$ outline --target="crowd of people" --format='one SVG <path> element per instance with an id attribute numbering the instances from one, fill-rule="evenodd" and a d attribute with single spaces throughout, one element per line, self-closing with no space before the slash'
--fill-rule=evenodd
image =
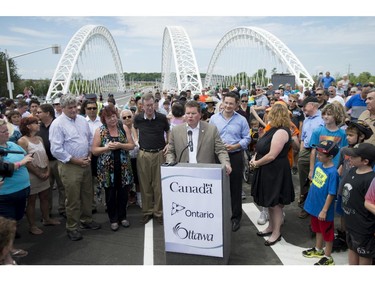
<path id="1" fill-rule="evenodd" d="M 74 242 L 83 239 L 80 229 L 99 230 L 102 226 L 92 218 L 97 210 L 97 202 L 104 199 L 110 230 L 115 231 L 132 226 L 126 215 L 128 204 L 138 204 L 142 211 L 141 223 L 146 224 L 152 219 L 163 226 L 163 216 L 160 165 L 166 162 L 199 163 L 220 163 L 229 177 L 231 202 L 231 225 L 233 233 L 241 229 L 242 201 L 246 195 L 242 190 L 244 165 L 248 165 L 251 172 L 251 197 L 260 208 L 258 224 L 268 224 L 264 231 L 256 232 L 257 236 L 266 237 L 265 246 L 275 245 L 282 237 L 282 227 L 285 218 L 284 207 L 297 200 L 301 210 L 296 216 L 302 219 L 310 217 L 310 228 L 316 235 L 316 246 L 302 252 L 302 257 L 319 258 L 315 265 L 333 265 L 331 252 L 348 248 L 348 264 L 371 264 L 375 255 L 374 173 L 375 151 L 375 91 L 373 83 L 351 85 L 346 76 L 337 83 L 328 71 L 325 77 L 321 76 L 313 89 L 293 88 L 291 84 L 280 85 L 274 90 L 272 82 L 264 88 L 260 85 L 242 86 L 235 85 L 229 88 L 203 89 L 201 93 L 194 94 L 189 90 L 178 92 L 170 90 L 134 94 L 123 107 L 119 108 L 112 94 L 104 104 L 95 93 L 78 97 L 68 94 L 56 97 L 51 104 L 42 104 L 32 97 L 27 103 L 24 97 L 6 107 L 0 120 L 0 149 L 16 153 L 5 153 L 2 159 L 12 167 L 12 175 L 5 175 L 0 183 L 0 264 L 15 264 L 14 258 L 27 255 L 27 251 L 14 248 L 14 239 L 17 234 L 17 225 L 26 213 L 30 234 L 44 235 L 35 211 L 36 201 L 39 197 L 43 226 L 59 225 L 64 220 L 68 238 Z M 58 207 L 52 204 L 52 189 L 58 189 Z M 336 235 L 334 220 L 337 216 L 341 220 Z M 299 177 L 299 187 L 294 187 L 292 175 Z M 58 210 L 59 219 L 50 216 L 54 208 Z M 247 163 L 243 160 L 245 152 L 252 156 Z"/>

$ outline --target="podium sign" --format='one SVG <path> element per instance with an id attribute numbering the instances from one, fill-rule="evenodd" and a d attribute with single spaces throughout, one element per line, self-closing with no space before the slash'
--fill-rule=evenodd
<path id="1" fill-rule="evenodd" d="M 223 257 L 224 253 L 223 222 L 223 194 L 222 190 L 223 172 L 222 166 L 217 164 L 181 164 L 175 166 L 161 167 L 162 192 L 163 204 L 165 247 L 166 251 L 217 257 Z"/>

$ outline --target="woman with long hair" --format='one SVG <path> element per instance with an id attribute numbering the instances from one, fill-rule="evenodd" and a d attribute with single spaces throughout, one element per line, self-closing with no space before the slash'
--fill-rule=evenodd
<path id="1" fill-rule="evenodd" d="M 250 162 L 250 166 L 254 169 L 254 173 L 251 194 L 254 198 L 254 202 L 260 206 L 269 208 L 269 223 L 266 229 L 262 232 L 258 232 L 257 235 L 262 237 L 267 236 L 271 236 L 265 243 L 266 246 L 271 246 L 281 240 L 281 227 L 283 219 L 283 207 L 293 202 L 295 197 L 293 184 L 288 157 L 288 152 L 291 146 L 290 115 L 287 107 L 281 104 L 274 104 L 268 115 L 268 119 L 270 127 L 258 141 L 256 149 L 256 154 Z"/>

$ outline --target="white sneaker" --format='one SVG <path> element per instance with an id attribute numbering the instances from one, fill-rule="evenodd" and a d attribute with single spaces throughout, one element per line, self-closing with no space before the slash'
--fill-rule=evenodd
<path id="1" fill-rule="evenodd" d="M 260 212 L 260 215 L 257 221 L 257 224 L 262 225 L 264 225 L 268 220 L 268 210 L 266 208 L 262 208 L 264 209 Z"/>

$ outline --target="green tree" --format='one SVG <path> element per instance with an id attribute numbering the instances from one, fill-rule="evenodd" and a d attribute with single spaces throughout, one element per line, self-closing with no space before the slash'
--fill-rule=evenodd
<path id="1" fill-rule="evenodd" d="M 5 97 L 9 97 L 9 92 L 7 87 L 8 77 L 7 79 L 6 59 L 6 55 L 4 52 L 0 52 L 0 96 Z M 15 86 L 17 86 L 20 80 L 20 76 L 17 73 L 17 67 L 13 59 L 9 59 L 9 66 L 11 81 L 13 82 L 14 86 L 14 93 L 19 89 Z"/>

